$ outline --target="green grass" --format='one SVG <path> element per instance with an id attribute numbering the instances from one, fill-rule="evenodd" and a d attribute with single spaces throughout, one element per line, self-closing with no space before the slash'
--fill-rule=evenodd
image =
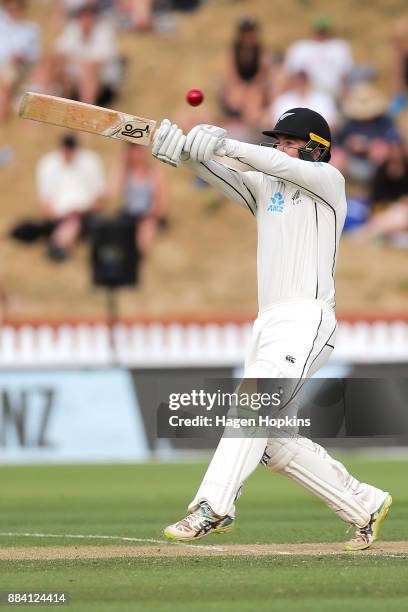
<path id="1" fill-rule="evenodd" d="M 246 612 L 250 610 L 287 610 L 310 609 L 317 610 L 340 609 L 345 597 L 349 602 L 347 610 L 405 610 L 408 603 L 408 569 L 405 559 L 355 558 L 334 557 L 329 559 L 297 556 L 256 558 L 243 557 L 229 558 L 197 558 L 120 560 L 35 562 L 14 563 L 7 566 L 0 562 L 0 587 L 2 591 L 12 589 L 39 590 L 64 590 L 69 594 L 71 606 L 76 610 L 142 610 L 179 611 L 235 610 Z"/>
<path id="2" fill-rule="evenodd" d="M 72 599 L 68 609 L 83 611 L 146 610 L 193 612 L 268 610 L 312 610 L 383 611 L 408 609 L 408 565 L 406 557 L 374 557 L 361 555 L 312 557 L 303 556 L 162 558 L 40 561 L 0 561 L 0 592 L 11 590 L 66 591 Z M 0 531 L 115 535 L 160 539 L 162 527 L 181 516 L 205 469 L 204 465 L 152 465 L 143 466 L 107 466 L 9 467 L 0 468 Z M 345 537 L 345 526 L 319 501 L 289 481 L 260 468 L 246 484 L 244 494 L 240 500 L 237 528 L 228 537 L 208 539 L 208 543 L 268 543 L 342 541 Z M 387 489 L 394 495 L 394 506 L 382 534 L 385 540 L 408 540 L 408 492 L 406 486 L 407 461 L 354 460 L 345 462 L 357 477 Z M 97 545 L 103 546 L 111 542 L 101 541 L 0 537 L 0 546 Z"/>

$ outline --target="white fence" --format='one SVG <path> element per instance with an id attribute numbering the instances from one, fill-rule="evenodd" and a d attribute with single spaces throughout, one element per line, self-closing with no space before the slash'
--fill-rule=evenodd
<path id="1" fill-rule="evenodd" d="M 221 366 L 234 367 L 242 365 L 250 337 L 252 324 L 247 322 L 180 323 L 165 323 L 161 322 L 118 324 L 111 330 L 105 324 L 96 324 L 26 325 L 18 326 L 4 325 L 0 330 L 0 368 L 45 367 L 104 366 L 115 363 L 130 367 L 160 367 Z M 341 321 L 332 361 L 338 363 L 408 362 L 408 321 L 400 320 L 391 321 L 380 320 L 372 322 L 360 321 L 349 322 Z"/>

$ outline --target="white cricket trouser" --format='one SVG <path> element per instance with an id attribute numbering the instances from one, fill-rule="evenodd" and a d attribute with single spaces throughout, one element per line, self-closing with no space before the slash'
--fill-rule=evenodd
<path id="1" fill-rule="evenodd" d="M 229 437 L 226 429 L 197 493 L 189 506 L 189 511 L 195 510 L 202 501 L 207 501 L 215 513 L 222 516 L 232 512 L 237 494 L 244 481 L 255 469 L 261 460 L 271 470 L 284 474 L 320 498 L 343 520 L 361 527 L 367 524 L 372 513 L 381 505 L 387 493 L 370 485 L 360 482 L 351 476 L 343 465 L 331 457 L 321 446 L 302 436 L 294 435 L 282 438 L 278 433 L 269 438 L 255 438 L 245 437 L 245 432 L 239 437 Z M 288 378 L 301 380 L 310 376 L 326 363 L 333 349 L 337 325 L 333 309 L 323 302 L 316 300 L 293 300 L 278 303 L 260 314 L 254 323 L 252 341 L 245 365 L 244 378 Z"/>

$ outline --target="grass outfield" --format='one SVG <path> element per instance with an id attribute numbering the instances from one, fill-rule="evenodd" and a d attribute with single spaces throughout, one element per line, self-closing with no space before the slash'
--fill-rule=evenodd
<path id="1" fill-rule="evenodd" d="M 119 546 L 130 547 L 127 541 L 0 536 L 1 553 L 11 557 L 0 561 L 0 591 L 65 591 L 71 598 L 69 609 L 110 611 L 119 610 L 199 611 L 232 610 L 245 612 L 254 606 L 258 610 L 341 610 L 408 610 L 408 555 L 368 555 L 364 553 L 312 556 L 295 555 L 237 556 L 185 556 L 190 549 L 177 548 L 177 557 L 162 557 L 159 550 L 172 544 L 157 545 L 157 552 L 148 556 L 133 555 L 122 559 Z M 151 540 L 162 540 L 161 528 L 180 517 L 204 470 L 204 465 L 163 465 L 129 466 L 0 467 L 0 532 L 120 536 Z M 247 545 L 281 543 L 341 542 L 346 538 L 345 525 L 327 510 L 323 504 L 289 481 L 260 468 L 248 482 L 240 502 L 237 527 L 230 535 L 201 539 L 200 545 L 224 546 L 228 544 Z M 394 495 L 394 505 L 382 533 L 383 540 L 395 541 L 408 540 L 408 522 L 407 461 L 374 461 L 355 459 L 345 462 L 357 477 L 387 489 Z M 49 547 L 61 552 L 61 559 L 48 560 L 38 553 L 39 560 L 10 559 L 16 553 L 40 547 L 46 558 Z M 91 544 L 102 552 L 115 545 L 113 558 L 81 559 L 81 551 Z M 64 558 L 64 551 L 75 551 L 77 559 Z"/>

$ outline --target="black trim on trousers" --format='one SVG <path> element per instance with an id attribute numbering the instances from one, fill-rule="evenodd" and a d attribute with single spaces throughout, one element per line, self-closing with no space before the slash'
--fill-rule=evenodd
<path id="1" fill-rule="evenodd" d="M 282 410 L 292 401 L 299 390 L 298 388 L 300 383 L 303 378 L 303 375 L 308 361 L 311 354 L 313 350 L 314 345 L 317 338 L 322 321 L 323 315 L 323 309 L 321 309 L 320 319 L 312 345 L 304 364 L 301 375 L 295 387 L 293 392 L 288 400 L 284 405 L 279 408 L 279 410 Z"/>

